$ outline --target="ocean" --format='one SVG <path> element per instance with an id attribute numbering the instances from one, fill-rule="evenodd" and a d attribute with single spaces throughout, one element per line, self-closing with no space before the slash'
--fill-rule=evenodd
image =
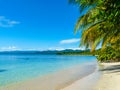
<path id="1" fill-rule="evenodd" d="M 41 77 L 50 74 L 67 69 L 74 67 L 78 65 L 81 66 L 81 69 L 85 69 L 86 70 L 93 67 L 90 66 L 97 66 L 97 62 L 96 57 L 92 56 L 73 56 L 57 55 L 40 55 L 36 54 L 24 55 L 25 54 L 18 55 L 2 54 L 4 55 L 0 55 L 0 86 L 4 86 L 7 85 L 21 82 L 32 79 L 32 78 Z M 82 71 L 81 73 L 83 73 Z"/>

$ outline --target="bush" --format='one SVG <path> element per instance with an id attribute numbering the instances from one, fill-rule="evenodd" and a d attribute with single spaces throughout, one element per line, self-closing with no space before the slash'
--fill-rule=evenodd
<path id="1" fill-rule="evenodd" d="M 120 56 L 119 51 L 116 50 L 110 47 L 107 47 L 105 50 L 101 51 L 98 53 L 97 52 L 98 56 L 97 57 L 98 61 L 103 62 L 113 62 L 120 61 Z"/>

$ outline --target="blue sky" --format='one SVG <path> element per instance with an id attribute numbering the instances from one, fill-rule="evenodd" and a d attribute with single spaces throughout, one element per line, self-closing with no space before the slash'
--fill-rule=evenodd
<path id="1" fill-rule="evenodd" d="M 75 24 L 77 20 L 80 15 L 78 8 L 78 7 L 71 5 L 68 2 L 68 0 L 0 0 L 0 50 L 11 50 L 20 49 L 25 50 L 34 49 L 38 49 L 42 50 L 47 49 L 53 49 L 72 48 L 78 48 L 79 44 L 80 33 L 79 33 L 76 35 L 74 35 L 74 32 L 73 32 Z"/>

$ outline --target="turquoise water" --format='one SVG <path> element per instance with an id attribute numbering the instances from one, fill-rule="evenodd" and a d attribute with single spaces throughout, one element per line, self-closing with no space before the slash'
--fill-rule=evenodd
<path id="1" fill-rule="evenodd" d="M 68 68 L 73 67 L 77 65 L 81 65 L 82 66 L 86 65 L 86 66 L 91 63 L 94 64 L 96 64 L 96 58 L 92 56 L 70 56 L 54 55 L 0 55 L 0 86 L 6 85 L 14 83 L 21 81 L 27 80 L 31 78 L 33 78 L 39 76 L 43 76 L 51 73 L 56 72 L 60 70 L 63 70 Z"/>

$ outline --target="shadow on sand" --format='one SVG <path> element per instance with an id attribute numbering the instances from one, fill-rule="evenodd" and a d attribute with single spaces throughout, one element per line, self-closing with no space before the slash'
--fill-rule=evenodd
<path id="1" fill-rule="evenodd" d="M 113 65 L 111 66 L 110 66 L 104 69 L 100 70 L 101 71 L 106 71 L 110 73 L 120 72 L 120 65 Z"/>

